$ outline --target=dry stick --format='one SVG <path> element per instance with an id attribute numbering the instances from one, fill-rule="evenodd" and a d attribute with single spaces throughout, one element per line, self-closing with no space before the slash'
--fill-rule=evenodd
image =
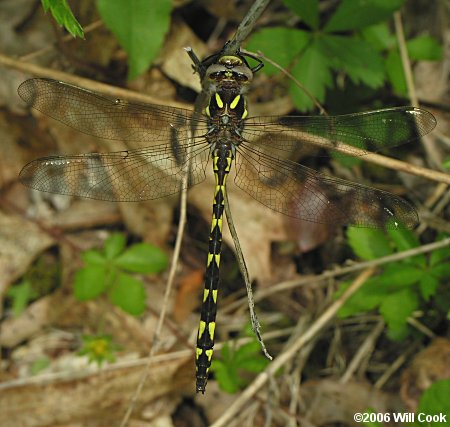
<path id="1" fill-rule="evenodd" d="M 187 162 L 182 181 L 182 188 L 180 202 L 180 216 L 173 255 L 172 257 L 171 266 L 164 296 L 163 303 L 157 326 L 153 337 L 151 346 L 148 357 L 148 361 L 145 367 L 143 374 L 120 425 L 122 427 L 126 426 L 150 373 L 150 368 L 153 361 L 153 357 L 160 346 L 160 337 L 167 309 L 169 298 L 173 284 L 180 254 L 184 230 L 186 222 L 187 202 L 187 192 L 190 162 Z M 192 138 L 192 135 L 189 131 L 189 137 Z"/>
<path id="2" fill-rule="evenodd" d="M 231 406 L 224 412 L 222 416 L 211 425 L 211 427 L 219 427 L 228 426 L 233 419 L 242 409 L 258 390 L 263 387 L 268 380 L 270 376 L 274 375 L 284 364 L 295 356 L 297 352 L 321 330 L 335 315 L 342 306 L 365 282 L 374 272 L 374 267 L 363 271 L 345 291 L 338 300 L 333 303 L 325 311 L 311 326 L 305 333 L 301 336 L 283 353 L 274 359 L 262 373 L 258 375 L 255 379 L 241 394 L 238 400 L 235 400 Z"/>
<path id="3" fill-rule="evenodd" d="M 191 105 L 178 102 L 168 102 L 130 90 L 98 82 L 90 79 L 84 78 L 71 74 L 26 62 L 0 54 L 0 64 L 10 68 L 18 70 L 27 74 L 31 74 L 38 77 L 50 78 L 55 80 L 62 81 L 93 91 L 102 93 L 102 94 L 118 98 L 124 98 L 138 102 L 162 104 L 193 110 Z"/>
<path id="4" fill-rule="evenodd" d="M 21 58 L 24 61 L 29 61 L 38 57 L 57 48 L 57 43 L 55 42 L 48 46 L 40 49 L 30 54 L 26 55 Z M 101 20 L 97 20 L 83 28 L 85 35 L 95 30 L 103 25 L 103 23 Z M 75 37 L 69 34 L 62 37 L 61 41 L 66 42 L 75 40 Z"/>
<path id="5" fill-rule="evenodd" d="M 231 55 L 235 54 L 240 49 L 241 45 L 251 32 L 257 20 L 263 12 L 267 6 L 270 0 L 255 0 L 255 1 L 239 25 L 232 39 L 228 42 L 224 48 L 223 53 L 226 55 Z"/>
<path id="6" fill-rule="evenodd" d="M 308 89 L 293 75 L 283 67 L 276 62 L 267 57 L 259 50 L 255 55 L 269 63 L 276 68 L 287 77 L 293 81 L 313 102 L 319 110 L 321 115 L 329 116 L 324 107 L 320 103 Z M 253 52 L 249 52 L 245 50 L 242 50 L 243 53 L 255 54 Z"/>
<path id="7" fill-rule="evenodd" d="M 403 27 L 401 19 L 401 15 L 399 11 L 394 13 L 394 22 L 396 33 L 398 43 L 402 62 L 403 69 L 407 85 L 408 91 L 408 95 L 411 102 L 414 107 L 418 107 L 419 105 L 412 74 L 411 67 L 407 50 L 406 46 L 406 42 L 404 34 Z"/>
<path id="8" fill-rule="evenodd" d="M 248 304 L 252 327 L 253 331 L 257 337 L 264 355 L 270 360 L 274 359 L 268 352 L 262 337 L 260 324 L 255 311 L 253 293 L 250 279 L 245 261 L 232 217 L 231 209 L 229 204 L 227 190 L 225 186 L 224 196 L 225 210 L 227 219 L 227 223 L 235 245 L 236 251 L 236 255 L 238 259 L 238 263 L 245 282 L 248 299 Z"/>
<path id="9" fill-rule="evenodd" d="M 370 334 L 366 337 L 364 341 L 349 364 L 346 371 L 338 381 L 343 384 L 348 382 L 349 380 L 360 365 L 361 361 L 365 358 L 367 354 L 372 353 L 375 346 L 375 343 L 381 333 L 383 332 L 385 324 L 384 320 L 380 320 L 373 329 Z"/>
<path id="10" fill-rule="evenodd" d="M 274 285 L 269 288 L 259 291 L 255 295 L 255 303 L 273 294 L 294 289 L 300 286 L 308 285 L 312 282 L 318 282 L 357 271 L 372 267 L 376 267 L 388 263 L 401 260 L 410 257 L 435 250 L 450 245 L 450 237 L 445 239 L 415 248 L 400 252 L 373 260 L 356 263 L 346 267 L 342 267 L 332 270 L 328 270 L 316 276 L 304 277 L 297 279 L 287 281 Z M 244 299 L 236 303 L 236 305 L 240 305 L 244 303 Z M 225 310 L 229 310 L 228 306 Z"/>

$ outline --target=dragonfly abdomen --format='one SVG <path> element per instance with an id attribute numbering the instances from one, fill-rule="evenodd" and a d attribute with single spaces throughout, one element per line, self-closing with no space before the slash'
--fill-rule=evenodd
<path id="1" fill-rule="evenodd" d="M 209 248 L 207 260 L 207 266 L 205 274 L 205 285 L 201 313 L 201 317 L 198 332 L 196 354 L 196 391 L 204 393 L 212 358 L 214 342 L 215 322 L 217 310 L 217 298 L 219 283 L 219 270 L 221 253 L 222 237 L 222 228 L 224 205 L 224 198 L 226 179 L 230 170 L 233 158 L 231 149 L 225 145 L 218 148 L 213 152 L 213 161 L 216 184 L 214 194 L 214 198 L 212 220 L 209 241 Z"/>

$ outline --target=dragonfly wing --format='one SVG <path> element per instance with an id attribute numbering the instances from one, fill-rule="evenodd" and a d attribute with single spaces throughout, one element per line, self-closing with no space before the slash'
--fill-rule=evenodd
<path id="1" fill-rule="evenodd" d="M 335 116 L 302 116 L 258 117 L 247 119 L 242 134 L 244 139 L 258 146 L 275 157 L 284 158 L 289 153 L 300 150 L 310 150 L 315 147 L 352 155 L 361 155 L 410 142 L 430 132 L 436 126 L 436 120 L 430 112 L 422 109 L 411 107 L 399 107 L 368 112 Z"/>
<path id="2" fill-rule="evenodd" d="M 235 181 L 238 186 L 258 201 L 277 212 L 306 221 L 336 225 L 348 225 L 377 228 L 388 227 L 402 227 L 411 228 L 418 223 L 417 212 L 410 204 L 398 196 L 373 188 L 324 175 L 299 164 L 287 160 L 266 156 L 248 146 L 241 145 L 236 156 L 236 176 Z"/>
<path id="3" fill-rule="evenodd" d="M 190 172 L 186 188 L 205 180 L 205 168 L 209 158 L 209 147 L 203 142 L 198 144 L 171 146 L 166 144 L 145 149 L 123 151 L 103 154 L 97 153 L 69 156 L 55 156 L 42 158 L 32 161 L 23 168 L 20 174 L 21 181 L 27 186 L 41 191 L 110 201 L 141 201 L 162 197 L 179 192 L 182 187 L 181 181 L 187 168 Z"/>
<path id="4" fill-rule="evenodd" d="M 27 80 L 20 85 L 18 91 L 19 95 L 28 105 L 61 122 L 84 133 L 105 139 L 151 143 L 155 141 L 164 142 L 175 136 L 180 139 L 185 139 L 192 119 L 192 114 L 189 110 L 158 105 L 134 103 L 122 100 L 109 98 L 63 82 L 49 79 L 36 78 Z M 206 122 L 201 117 L 196 119 L 198 134 L 207 132 Z"/>

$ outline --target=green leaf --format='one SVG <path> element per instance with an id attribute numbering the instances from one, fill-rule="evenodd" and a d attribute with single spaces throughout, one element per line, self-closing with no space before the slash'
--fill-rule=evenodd
<path id="1" fill-rule="evenodd" d="M 450 276 L 450 263 L 441 263 L 443 264 L 439 264 L 432 267 L 431 272 L 435 277 L 441 279 L 441 280 L 446 279 Z"/>
<path id="2" fill-rule="evenodd" d="M 73 15 L 69 6 L 68 5 L 66 0 L 40 0 L 46 13 L 49 9 L 57 23 L 65 28 L 73 37 L 77 37 L 84 38 L 84 34 L 83 30 L 81 26 L 78 22 Z"/>
<path id="3" fill-rule="evenodd" d="M 261 51 L 268 57 L 282 67 L 287 69 L 294 60 L 305 48 L 311 40 L 311 33 L 300 30 L 281 27 L 274 27 L 260 30 L 254 33 L 246 44 L 246 49 L 254 52 Z M 272 75 L 281 72 L 277 68 L 266 62 L 263 70 L 265 74 Z"/>
<path id="4" fill-rule="evenodd" d="M 320 47 L 320 43 L 316 40 L 309 44 L 292 69 L 292 73 L 309 93 L 316 98 L 319 102 L 324 102 L 326 89 L 333 86 L 333 81 L 330 66 L 329 58 L 324 55 Z M 306 111 L 311 109 L 316 106 L 311 99 L 304 91 L 299 88 L 295 82 L 289 82 L 290 88 L 293 101 L 296 107 L 300 111 Z"/>
<path id="5" fill-rule="evenodd" d="M 126 239 L 124 235 L 120 233 L 114 233 L 105 241 L 104 252 L 107 260 L 111 260 L 117 257 L 120 253 L 124 251 L 126 244 Z"/>
<path id="6" fill-rule="evenodd" d="M 119 273 L 113 285 L 108 292 L 109 297 L 112 302 L 126 312 L 136 316 L 141 314 L 145 311 L 146 305 L 146 295 L 143 283 L 125 273 Z"/>
<path id="7" fill-rule="evenodd" d="M 330 19 L 323 29 L 328 32 L 343 31 L 361 29 L 368 26 L 373 25 L 390 18 L 394 11 L 398 10 L 404 2 L 404 0 L 343 0 L 340 4 L 334 15 Z"/>
<path id="8" fill-rule="evenodd" d="M 419 285 L 419 289 L 422 296 L 425 301 L 429 301 L 431 297 L 435 295 L 437 291 L 439 284 L 439 280 L 431 274 L 424 274 L 420 279 Z"/>
<path id="9" fill-rule="evenodd" d="M 368 279 L 360 289 L 352 295 L 338 311 L 338 317 L 344 318 L 369 311 L 379 306 L 389 292 L 389 286 L 384 282 L 378 279 L 380 277 L 373 277 Z M 343 282 L 334 297 L 337 298 L 347 289 L 351 282 Z"/>
<path id="10" fill-rule="evenodd" d="M 391 49 L 396 46 L 396 40 L 395 36 L 391 33 L 387 22 L 381 22 L 381 23 L 361 29 L 361 37 L 369 43 L 378 51 L 382 51 Z"/>
<path id="11" fill-rule="evenodd" d="M 354 37 L 330 35 L 324 35 L 320 40 L 320 47 L 324 56 L 330 59 L 331 66 L 337 71 L 345 71 L 351 79 L 353 83 L 358 84 L 362 83 L 372 88 L 377 88 L 383 85 L 385 77 L 383 62 L 380 55 L 369 43 L 364 40 Z"/>
<path id="12" fill-rule="evenodd" d="M 417 294 L 411 289 L 409 288 L 386 296 L 380 306 L 380 312 L 389 327 L 391 337 L 397 339 L 403 339 L 407 331 L 407 319 L 419 306 L 419 300 Z"/>
<path id="13" fill-rule="evenodd" d="M 313 29 L 318 29 L 319 23 L 319 4 L 318 0 L 304 0 L 300 1 L 296 0 L 283 0 L 283 3 L 301 18 L 307 25 Z"/>
<path id="14" fill-rule="evenodd" d="M 32 375 L 36 375 L 38 374 L 45 369 L 51 364 L 51 360 L 47 357 L 42 357 L 38 359 L 37 359 L 33 362 L 31 366 L 30 371 Z"/>
<path id="15" fill-rule="evenodd" d="M 38 294 L 33 288 L 31 284 L 28 280 L 24 280 L 8 289 L 7 296 L 12 299 L 12 310 L 15 317 L 17 317 L 23 312 L 30 301 L 38 296 Z"/>
<path id="16" fill-rule="evenodd" d="M 388 55 L 385 61 L 385 66 L 387 75 L 395 93 L 398 95 L 405 96 L 407 95 L 407 88 L 406 81 L 404 75 L 403 68 L 400 56 L 397 50 L 391 50 Z"/>
<path id="17" fill-rule="evenodd" d="M 77 271 L 74 280 L 74 296 L 80 301 L 85 301 L 96 297 L 106 290 L 107 284 L 106 278 L 107 276 L 107 270 L 105 266 L 101 265 L 89 265 Z"/>
<path id="18" fill-rule="evenodd" d="M 357 256 L 365 260 L 369 260 L 374 259 L 391 254 L 392 252 L 389 242 L 383 231 L 375 229 L 366 228 L 348 227 L 347 234 L 348 241 L 352 249 Z"/>
<path id="19" fill-rule="evenodd" d="M 403 251 L 414 248 L 419 247 L 420 243 L 417 237 L 411 230 L 402 228 L 390 228 L 386 230 L 390 237 L 394 242 L 396 246 L 399 251 Z"/>
<path id="20" fill-rule="evenodd" d="M 433 266 L 444 261 L 446 261 L 450 259 L 450 246 L 445 246 L 447 247 L 440 248 L 431 252 L 430 257 L 430 265 Z"/>
<path id="21" fill-rule="evenodd" d="M 394 243 L 398 251 L 404 251 L 410 249 L 415 248 L 420 246 L 420 242 L 418 238 L 411 230 L 404 228 L 387 228 L 387 232 L 389 236 Z M 407 261 L 412 263 L 423 268 L 427 265 L 426 257 L 422 254 L 409 258 Z"/>
<path id="22" fill-rule="evenodd" d="M 81 253 L 81 257 L 83 261 L 87 264 L 98 265 L 104 265 L 106 261 L 104 255 L 100 252 L 96 250 L 88 250 Z"/>
<path id="23" fill-rule="evenodd" d="M 443 52 L 443 48 L 435 39 L 430 36 L 424 35 L 408 40 L 406 44 L 409 55 L 411 59 L 416 60 L 422 60 L 437 61 L 442 59 Z"/>
<path id="24" fill-rule="evenodd" d="M 450 419 L 450 405 L 449 401 L 450 391 L 450 379 L 445 379 L 434 382 L 428 389 L 426 389 L 423 393 L 420 400 L 417 412 L 418 413 L 437 416 L 436 422 L 432 421 L 429 423 L 422 423 L 419 425 L 429 427 L 447 426 Z M 439 422 L 440 416 L 445 417 L 446 421 L 442 421 L 442 417 Z"/>
<path id="25" fill-rule="evenodd" d="M 146 243 L 139 243 L 131 246 L 122 254 L 116 258 L 115 265 L 131 272 L 142 273 L 157 273 L 164 270 L 168 264 L 167 256 L 157 247 Z"/>
<path id="26" fill-rule="evenodd" d="M 415 266 L 404 263 L 393 263 L 388 265 L 379 277 L 380 280 L 382 280 L 393 289 L 400 287 L 409 286 L 415 283 L 419 282 L 425 273 L 422 269 Z"/>
<path id="27" fill-rule="evenodd" d="M 156 0 L 152 1 L 144 0 L 98 0 L 97 5 L 102 19 L 105 24 L 114 34 L 123 48 L 127 52 L 129 60 L 129 69 L 128 78 L 131 80 L 144 72 L 155 58 L 163 42 L 165 35 L 169 28 L 172 5 L 171 0 Z"/>
<path id="28" fill-rule="evenodd" d="M 211 368 L 214 372 L 215 377 L 219 385 L 220 389 L 226 392 L 231 394 L 235 394 L 239 389 L 240 383 L 239 377 L 235 369 L 226 364 L 219 360 L 213 360 Z"/>
<path id="29" fill-rule="evenodd" d="M 443 168 L 448 169 L 450 169 L 450 157 L 447 157 L 442 164 Z"/>

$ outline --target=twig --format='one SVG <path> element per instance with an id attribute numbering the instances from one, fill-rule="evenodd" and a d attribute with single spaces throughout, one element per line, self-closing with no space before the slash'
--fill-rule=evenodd
<path id="1" fill-rule="evenodd" d="M 309 285 L 313 282 L 317 283 L 332 278 L 372 267 L 376 267 L 384 264 L 401 260 L 410 257 L 424 253 L 427 253 L 440 248 L 445 247 L 450 245 L 450 237 L 436 242 L 431 243 L 419 247 L 400 252 L 373 260 L 361 262 L 345 267 L 340 267 L 336 269 L 326 271 L 319 275 L 315 276 L 304 277 L 297 279 L 283 282 L 266 289 L 259 291 L 255 294 L 255 303 L 273 294 L 290 290 L 305 285 Z M 241 305 L 245 303 L 244 298 L 240 301 L 235 303 L 237 305 Z M 234 309 L 234 305 L 230 308 Z M 226 310 L 230 309 L 228 306 Z"/>
<path id="2" fill-rule="evenodd" d="M 342 376 L 339 381 L 339 382 L 343 384 L 348 382 L 354 373 L 358 368 L 361 362 L 366 356 L 372 352 L 375 346 L 376 341 L 384 329 L 385 325 L 384 320 L 380 320 L 373 329 L 370 334 L 366 337 L 364 341 L 349 364 L 346 371 Z"/>
<path id="3" fill-rule="evenodd" d="M 228 426 L 235 416 L 246 406 L 248 401 L 251 400 L 256 392 L 265 385 L 271 375 L 274 375 L 287 362 L 295 356 L 299 350 L 317 334 L 335 315 L 342 306 L 365 282 L 375 271 L 372 267 L 363 271 L 345 291 L 338 300 L 335 301 L 311 326 L 305 333 L 301 336 L 283 353 L 273 360 L 263 372 L 257 376 L 253 382 L 242 392 L 239 399 L 234 402 L 222 415 L 219 419 L 214 422 L 211 427 L 219 427 Z"/>
<path id="4" fill-rule="evenodd" d="M 235 54 L 239 50 L 242 43 L 245 40 L 252 30 L 257 20 L 263 12 L 267 6 L 270 0 L 256 0 L 251 7 L 246 15 L 243 19 L 238 27 L 234 36 L 227 44 L 224 48 L 223 53 L 226 55 Z"/>
<path id="5" fill-rule="evenodd" d="M 394 22 L 397 39 L 399 47 L 402 64 L 407 86 L 408 91 L 408 95 L 413 106 L 418 107 L 419 105 L 412 74 L 411 67 L 407 50 L 403 27 L 401 19 L 401 15 L 399 11 L 394 13 Z"/>
<path id="6" fill-rule="evenodd" d="M 236 250 L 236 254 L 239 266 L 245 282 L 247 293 L 248 304 L 252 328 L 260 344 L 262 350 L 264 354 L 269 360 L 273 359 L 271 355 L 268 352 L 261 335 L 261 328 L 255 310 L 253 293 L 250 279 L 247 268 L 233 220 L 228 198 L 226 186 L 224 193 L 225 211 L 227 219 L 228 227 L 232 236 Z"/>
<path id="7" fill-rule="evenodd" d="M 173 101 L 169 102 L 130 90 L 102 83 L 96 81 L 71 74 L 26 62 L 0 54 L 0 64 L 19 71 L 39 77 L 48 78 L 69 83 L 73 85 L 79 86 L 92 91 L 101 93 L 105 95 L 117 98 L 124 98 L 138 102 L 157 104 L 163 104 L 186 109 L 192 110 L 192 105 Z"/>
<path id="8" fill-rule="evenodd" d="M 169 302 L 169 298 L 173 285 L 180 254 L 187 214 L 187 192 L 190 162 L 187 162 L 185 168 L 182 182 L 182 186 L 180 202 L 180 215 L 175 245 L 165 292 L 163 302 L 156 329 L 154 333 L 148 357 L 148 361 L 145 367 L 143 374 L 120 425 L 122 427 L 126 426 L 144 386 L 150 374 L 150 368 L 154 359 L 154 356 L 160 346 L 160 338 L 165 317 Z M 193 138 L 191 133 L 190 138 Z"/>
<path id="9" fill-rule="evenodd" d="M 329 116 L 325 109 L 309 90 L 293 75 L 283 67 L 276 62 L 269 58 L 264 55 L 262 51 L 257 51 L 256 55 L 276 68 L 282 73 L 284 74 L 290 79 L 309 97 L 319 110 L 321 115 Z M 249 53 L 255 56 L 255 53 L 247 51 L 243 49 L 242 50 L 243 53 Z"/>

